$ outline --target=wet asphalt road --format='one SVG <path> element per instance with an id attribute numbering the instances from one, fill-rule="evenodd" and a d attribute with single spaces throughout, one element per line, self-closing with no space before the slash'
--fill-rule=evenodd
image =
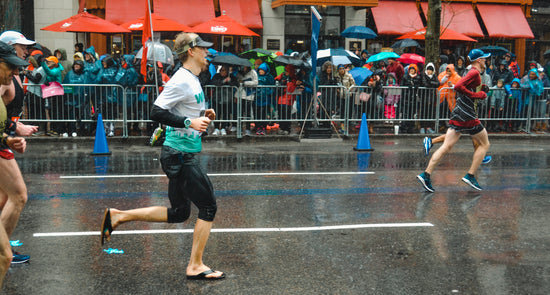
<path id="1" fill-rule="evenodd" d="M 420 137 L 389 137 L 371 138 L 374 153 L 353 152 L 356 141 L 320 140 L 265 142 L 208 141 L 204 146 L 200 161 L 211 177 L 218 199 L 218 212 L 204 258 L 206 264 L 227 274 L 226 280 L 214 282 L 187 281 L 185 275 L 197 211 L 193 208 L 191 220 L 181 224 L 133 223 L 121 225 L 105 248 L 99 244 L 99 227 L 104 207 L 126 209 L 156 205 L 167 205 L 167 180 L 160 168 L 158 147 L 116 142 L 109 145 L 112 155 L 105 157 L 91 156 L 93 141 L 30 142 L 27 153 L 17 158 L 28 187 L 29 200 L 12 239 L 24 243 L 15 250 L 31 255 L 30 263 L 10 267 L 1 294 L 548 294 L 550 289 L 550 198 L 550 138 L 492 138 L 492 163 L 481 166 L 477 177 L 484 191 L 476 192 L 460 181 L 468 169 L 472 153 L 471 141 L 466 136 L 442 162 L 432 177 L 436 193 L 426 194 L 415 178 L 425 167 L 429 158 L 422 155 Z M 125 254 L 107 254 L 103 249 L 122 249 Z"/>

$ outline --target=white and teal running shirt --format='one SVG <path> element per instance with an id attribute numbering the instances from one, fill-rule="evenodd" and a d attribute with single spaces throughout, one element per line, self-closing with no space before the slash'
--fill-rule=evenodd
<path id="1" fill-rule="evenodd" d="M 168 110 L 175 115 L 187 117 L 191 119 L 200 117 L 201 110 L 205 110 L 205 97 L 198 77 L 182 67 L 173 76 L 168 82 L 154 104 L 163 109 Z M 167 126 L 166 131 L 166 138 L 164 144 L 165 145 L 183 152 L 195 153 L 200 152 L 202 148 L 200 132 L 191 128 L 176 128 L 171 126 Z"/>

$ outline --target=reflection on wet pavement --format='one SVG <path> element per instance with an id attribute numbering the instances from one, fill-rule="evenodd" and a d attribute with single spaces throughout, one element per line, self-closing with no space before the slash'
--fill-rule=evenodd
<path id="1" fill-rule="evenodd" d="M 186 281 L 184 273 L 190 251 L 194 218 L 183 224 L 132 223 L 122 225 L 106 248 L 122 249 L 124 254 L 108 255 L 99 244 L 99 225 L 104 207 L 125 209 L 156 205 L 167 206 L 167 182 L 158 163 L 159 149 L 140 145 L 111 144 L 112 156 L 90 156 L 91 147 L 81 143 L 29 145 L 29 152 L 17 158 L 28 187 L 29 199 L 13 238 L 24 243 L 15 250 L 31 255 L 31 263 L 11 268 L 2 289 L 3 294 L 368 294 L 546 294 L 549 287 L 550 234 L 547 219 L 550 208 L 548 200 L 550 165 L 549 140 L 492 140 L 491 153 L 493 161 L 479 169 L 478 180 L 485 190 L 476 193 L 460 181 L 471 161 L 472 147 L 468 139 L 462 139 L 451 154 L 442 161 L 432 178 L 436 193 L 425 193 L 414 177 L 424 169 L 429 158 L 422 155 L 419 138 L 374 139 L 375 153 L 353 152 L 354 141 L 309 143 L 287 142 L 259 143 L 208 142 L 201 156 L 201 163 L 211 176 L 218 200 L 219 209 L 211 236 L 206 250 L 205 263 L 228 274 L 227 280 L 211 283 Z M 380 227 L 386 225 L 406 223 L 417 225 L 404 227 Z M 347 225 L 380 225 L 373 227 L 346 229 Z M 231 229 L 247 229 L 240 232 L 227 232 Z M 73 233 L 68 236 L 54 236 L 59 233 Z M 147 231 L 136 235 L 135 230 Z M 51 237 L 39 234 L 54 233 Z"/>

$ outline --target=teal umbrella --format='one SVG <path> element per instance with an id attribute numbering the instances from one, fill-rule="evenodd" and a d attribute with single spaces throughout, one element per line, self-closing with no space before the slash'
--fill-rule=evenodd
<path id="1" fill-rule="evenodd" d="M 371 62 L 375 62 L 386 59 L 393 58 L 395 59 L 400 57 L 399 55 L 394 52 L 381 52 L 379 53 L 371 56 L 367 59 L 367 63 Z"/>
<path id="2" fill-rule="evenodd" d="M 493 55 L 503 55 L 509 52 L 509 50 L 503 47 L 499 46 L 496 46 L 491 45 L 487 46 L 484 46 L 477 49 L 479 49 L 483 51 L 485 53 L 490 53 Z"/>
<path id="3" fill-rule="evenodd" d="M 348 38 L 365 39 L 373 39 L 377 37 L 377 34 L 371 29 L 367 27 L 363 26 L 351 26 L 347 28 L 341 33 L 341 36 Z"/>

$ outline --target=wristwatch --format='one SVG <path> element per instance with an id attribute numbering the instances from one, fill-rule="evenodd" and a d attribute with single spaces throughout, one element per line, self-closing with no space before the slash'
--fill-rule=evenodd
<path id="1" fill-rule="evenodd" d="M 188 118 L 187 117 L 184 121 L 185 128 L 189 128 L 190 127 L 192 122 L 191 123 L 191 119 Z"/>

